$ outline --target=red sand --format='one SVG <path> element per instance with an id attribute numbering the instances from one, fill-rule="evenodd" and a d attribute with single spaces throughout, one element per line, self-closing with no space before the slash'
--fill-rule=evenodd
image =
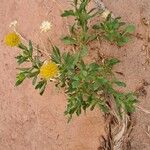
<path id="1" fill-rule="evenodd" d="M 103 120 L 99 111 L 88 112 L 87 114 L 82 116 L 78 118 L 74 117 L 70 124 L 67 124 L 67 119 L 64 115 L 65 108 L 66 104 L 66 98 L 63 92 L 59 93 L 55 89 L 53 85 L 49 85 L 44 95 L 41 97 L 38 92 L 32 86 L 30 81 L 26 81 L 19 87 L 14 87 L 15 77 L 17 72 L 15 68 L 17 67 L 15 57 L 19 51 L 18 49 L 12 49 L 4 45 L 3 38 L 10 30 L 8 26 L 11 21 L 16 20 L 18 21 L 18 31 L 27 39 L 31 39 L 38 43 L 43 43 L 40 41 L 45 39 L 45 35 L 40 34 L 39 26 L 43 20 L 48 20 L 52 22 L 53 26 L 52 30 L 49 34 L 53 42 L 57 42 L 62 34 L 66 34 L 65 26 L 65 22 L 60 16 L 60 12 L 57 5 L 51 1 L 30 0 L 19 1 L 21 0 L 13 0 L 5 1 L 1 0 L 0 3 L 0 38 L 1 42 L 0 49 L 1 49 L 0 58 L 1 59 L 0 64 L 1 71 L 0 76 L 0 114 L 0 150 L 82 150 L 87 149 L 85 150 L 97 149 L 100 145 L 100 137 L 104 132 Z M 39 40 L 39 34 L 42 37 Z M 65 5 L 69 3 L 65 3 Z"/>
<path id="2" fill-rule="evenodd" d="M 78 118 L 74 117 L 71 123 L 67 125 L 67 119 L 63 114 L 66 104 L 66 98 L 64 94 L 56 91 L 53 85 L 49 85 L 45 93 L 42 97 L 34 89 L 31 84 L 31 81 L 26 81 L 19 87 L 14 87 L 16 72 L 15 68 L 17 67 L 16 60 L 13 58 L 19 53 L 18 49 L 12 49 L 4 45 L 3 38 L 10 30 L 8 26 L 11 21 L 16 20 L 18 21 L 18 31 L 27 39 L 31 39 L 35 42 L 43 45 L 41 41 L 45 38 L 45 35 L 41 35 L 39 28 L 40 25 L 43 20 L 50 20 L 53 25 L 53 29 L 49 33 L 53 42 L 61 44 L 58 39 L 61 35 L 66 33 L 65 22 L 60 16 L 60 11 L 55 3 L 50 0 L 7 0 L 0 0 L 0 38 L 1 42 L 0 47 L 1 52 L 0 55 L 0 70 L 1 68 L 0 77 L 0 150 L 96 150 L 100 145 L 100 136 L 104 134 L 104 123 L 103 118 L 99 111 L 88 112 L 87 115 L 83 115 Z M 101 51 L 108 56 L 113 56 L 117 57 L 122 61 L 115 70 L 122 72 L 126 76 L 121 78 L 127 82 L 128 90 L 134 90 L 140 86 L 143 78 L 148 82 L 150 82 L 150 67 L 145 68 L 142 64 L 145 60 L 144 52 L 141 52 L 141 48 L 145 42 L 145 40 L 140 40 L 135 38 L 128 45 L 120 49 L 116 47 L 104 43 L 102 46 Z M 114 0 L 110 2 L 108 0 L 104 0 L 104 2 L 109 9 L 117 16 L 121 16 L 125 21 L 134 23 L 137 29 L 136 32 L 145 36 L 145 28 L 141 23 L 141 18 L 145 17 L 150 20 L 150 0 Z M 145 133 L 147 125 L 150 125 L 150 115 L 138 111 L 135 115 L 137 119 L 137 123 L 132 134 L 133 139 L 132 144 L 133 150 L 149 150 L 150 144 L 150 140 Z M 147 109 L 150 109 L 150 86 L 146 87 L 147 92 L 147 96 L 140 99 L 140 105 Z M 58 0 L 64 8 L 68 5 L 67 0 Z M 39 40 L 39 34 L 41 38 Z"/>

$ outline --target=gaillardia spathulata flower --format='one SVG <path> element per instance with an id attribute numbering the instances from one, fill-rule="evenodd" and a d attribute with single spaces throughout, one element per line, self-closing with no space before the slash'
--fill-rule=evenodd
<path id="1" fill-rule="evenodd" d="M 16 21 L 18 20 L 15 20 L 11 22 L 9 26 L 11 28 L 16 28 L 18 22 Z"/>
<path id="2" fill-rule="evenodd" d="M 51 22 L 47 21 L 43 21 L 41 24 L 40 28 L 41 32 L 49 32 L 47 31 L 51 30 L 52 26 Z"/>
<path id="3" fill-rule="evenodd" d="M 19 35 L 18 35 L 14 32 L 10 33 L 5 36 L 5 44 L 11 47 L 13 47 L 18 46 L 21 42 Z"/>
<path id="4" fill-rule="evenodd" d="M 52 79 L 58 76 L 59 72 L 59 70 L 58 65 L 50 60 L 46 60 L 48 61 L 45 61 L 40 69 L 40 75 L 42 78 L 47 80 Z"/>

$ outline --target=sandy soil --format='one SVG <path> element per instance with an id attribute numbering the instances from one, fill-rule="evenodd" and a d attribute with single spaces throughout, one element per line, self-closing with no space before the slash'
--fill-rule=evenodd
<path id="1" fill-rule="evenodd" d="M 44 0 L 8 0 L 7 2 L 4 0 L 0 0 L 0 42 L 1 40 L 0 49 L 1 50 L 0 57 L 0 106 L 0 150 L 96 150 L 100 145 L 100 136 L 104 134 L 104 123 L 103 118 L 99 111 L 88 112 L 87 115 L 83 115 L 78 118 L 74 118 L 70 124 L 67 124 L 67 120 L 63 113 L 65 109 L 66 101 L 65 95 L 61 92 L 56 91 L 53 85 L 49 85 L 45 93 L 42 97 L 34 89 L 31 84 L 31 81 L 25 81 L 23 85 L 17 88 L 14 87 L 16 72 L 15 68 L 18 67 L 14 58 L 18 54 L 18 49 L 10 49 L 4 45 L 3 40 L 4 35 L 10 31 L 9 24 L 12 20 L 17 20 L 19 24 L 18 31 L 27 39 L 31 39 L 35 42 L 43 45 L 48 44 L 42 42 L 45 37 L 45 35 L 40 34 L 39 28 L 40 24 L 43 20 L 50 20 L 53 25 L 53 29 L 49 34 L 54 43 L 58 43 L 60 46 L 59 38 L 61 35 L 66 33 L 65 21 L 63 21 L 61 17 L 58 17 L 60 13 L 60 9 L 58 9 L 58 5 L 52 1 Z M 114 0 L 110 2 L 108 0 L 104 0 L 104 2 L 109 9 L 117 16 L 121 16 L 123 20 L 135 24 L 137 33 L 141 34 L 142 38 L 135 38 L 126 46 L 120 49 L 115 46 L 111 46 L 105 43 L 102 44 L 101 51 L 107 56 L 114 56 L 120 59 L 121 63 L 115 69 L 125 75 L 123 76 L 118 76 L 123 80 L 127 82 L 127 90 L 135 90 L 141 87 L 143 79 L 149 83 L 150 83 L 150 67 L 144 64 L 146 59 L 145 52 L 141 50 L 146 41 L 147 27 L 141 23 L 143 17 L 150 20 L 150 0 Z M 133 150 L 150 150 L 150 139 L 146 133 L 148 133 L 147 129 L 150 124 L 150 115 L 139 110 L 135 114 L 136 124 L 132 134 L 132 141 L 131 145 Z M 140 105 L 144 108 L 150 110 L 150 85 L 142 87 L 146 90 L 145 95 L 139 97 Z M 57 0 L 61 4 L 63 8 L 67 7 L 67 0 Z"/>
<path id="2" fill-rule="evenodd" d="M 8 26 L 11 21 L 16 20 L 18 21 L 18 31 L 27 39 L 32 39 L 34 42 L 43 44 L 41 46 L 48 44 L 41 42 L 45 39 L 45 35 L 40 34 L 39 26 L 43 20 L 50 20 L 53 25 L 53 30 L 49 33 L 53 42 L 59 42 L 59 38 L 61 35 L 66 33 L 65 27 L 65 23 L 60 16 L 60 11 L 55 3 L 51 1 L 31 0 L 10 0 L 6 2 L 5 0 L 0 0 L 0 38 L 1 42 L 0 47 L 1 52 L 0 55 L 0 66 L 1 70 L 0 77 L 0 150 L 80 150 L 87 149 L 85 150 L 97 149 L 100 145 L 99 137 L 104 133 L 104 122 L 99 111 L 90 112 L 78 118 L 74 118 L 70 124 L 67 124 L 67 119 L 64 115 L 64 112 L 66 104 L 66 96 L 62 93 L 58 93 L 52 84 L 51 86 L 50 84 L 42 98 L 36 90 L 32 86 L 30 81 L 26 81 L 23 85 L 17 88 L 14 87 L 16 73 L 17 73 L 16 69 L 17 65 L 14 57 L 18 54 L 18 49 L 11 49 L 4 45 L 3 38 L 10 30 Z M 66 6 L 67 2 L 66 2 L 61 6 Z"/>
<path id="3" fill-rule="evenodd" d="M 125 80 L 127 84 L 128 85 L 127 90 L 131 90 L 135 91 L 136 90 L 140 91 L 139 102 L 138 106 L 139 105 L 148 110 L 150 110 L 150 87 L 149 85 L 145 86 L 142 86 L 144 80 L 149 83 L 150 83 L 150 65 L 145 64 L 146 58 L 147 58 L 145 50 L 144 51 L 143 45 L 148 45 L 146 46 L 150 48 L 150 40 L 148 43 L 147 40 L 147 35 L 150 34 L 149 29 L 150 31 L 150 26 L 148 27 L 144 25 L 143 26 L 142 18 L 146 18 L 146 20 L 150 21 L 150 1 L 148 0 L 114 0 L 110 2 L 106 0 L 104 1 L 107 7 L 114 12 L 115 15 L 120 16 L 126 21 L 135 24 L 136 28 L 136 32 L 135 35 L 140 34 L 142 38 L 133 38 L 132 42 L 131 42 L 124 47 L 120 49 L 118 49 L 115 47 L 111 46 L 111 48 L 105 45 L 104 43 L 104 48 L 103 48 L 105 55 L 106 53 L 109 55 L 116 56 L 121 59 L 121 64 L 117 67 L 117 71 L 123 72 L 124 76 L 125 77 L 121 77 L 121 79 Z M 132 138 L 131 143 L 132 150 L 149 150 L 150 148 L 150 138 L 149 134 L 150 134 L 149 128 L 150 124 L 150 115 L 149 113 L 145 113 L 140 110 L 137 110 L 135 114 L 134 113 L 135 125 L 131 137 Z"/>

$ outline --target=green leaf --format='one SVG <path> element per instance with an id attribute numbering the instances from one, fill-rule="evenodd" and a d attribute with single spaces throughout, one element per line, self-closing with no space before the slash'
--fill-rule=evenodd
<path id="1" fill-rule="evenodd" d="M 78 88 L 78 87 L 80 83 L 78 80 L 77 81 L 73 81 L 72 84 L 73 89 L 74 88 Z"/>
<path id="2" fill-rule="evenodd" d="M 19 48 L 24 50 L 28 50 L 28 48 L 22 43 L 21 42 L 18 46 Z"/>
<path id="3" fill-rule="evenodd" d="M 123 26 L 127 23 L 124 22 L 119 22 L 119 27 Z"/>
<path id="4" fill-rule="evenodd" d="M 129 42 L 129 38 L 124 36 L 122 37 L 117 41 L 117 45 L 119 46 L 123 46 L 127 43 Z"/>
<path id="5" fill-rule="evenodd" d="M 39 56 L 34 56 L 34 64 L 35 62 L 34 66 L 38 69 L 42 66 L 43 62 L 40 61 Z"/>
<path id="6" fill-rule="evenodd" d="M 17 61 L 17 62 L 19 65 L 27 61 L 28 59 L 28 57 L 25 57 L 21 55 L 19 55 L 16 57 Z"/>
<path id="7" fill-rule="evenodd" d="M 106 78 L 102 77 L 98 77 L 97 80 L 97 82 L 101 84 L 102 85 L 104 85 L 108 83 L 108 80 Z"/>
<path id="8" fill-rule="evenodd" d="M 112 14 L 111 13 L 107 16 L 106 21 L 111 21 L 112 17 Z"/>
<path id="9" fill-rule="evenodd" d="M 95 91 L 97 91 L 101 85 L 99 82 L 95 82 L 93 85 L 94 92 Z"/>
<path id="10" fill-rule="evenodd" d="M 63 38 L 62 39 L 62 40 L 65 44 L 70 45 L 72 45 L 77 44 L 76 40 L 74 38 L 67 36 Z"/>
<path id="11" fill-rule="evenodd" d="M 23 51 L 23 57 L 25 57 L 30 58 L 30 54 L 29 51 Z"/>
<path id="12" fill-rule="evenodd" d="M 37 76 L 39 74 L 39 70 L 38 70 L 34 72 L 30 72 L 27 76 L 29 78 L 31 78 Z"/>
<path id="13" fill-rule="evenodd" d="M 99 108 L 105 113 L 108 113 L 109 111 L 109 109 L 106 103 L 107 102 L 101 101 L 99 101 L 98 104 Z"/>
<path id="14" fill-rule="evenodd" d="M 40 93 L 41 96 L 44 92 L 47 84 L 47 81 L 45 80 L 43 80 L 39 82 L 38 83 L 35 88 L 35 89 L 39 89 Z"/>
<path id="15" fill-rule="evenodd" d="M 54 46 L 53 49 L 53 51 L 51 57 L 52 61 L 53 61 L 58 64 L 61 64 L 61 56 L 60 51 L 58 47 Z"/>
<path id="16" fill-rule="evenodd" d="M 115 83 L 115 84 L 122 87 L 126 87 L 126 84 L 124 82 L 118 81 L 117 80 L 113 82 Z"/>
<path id="17" fill-rule="evenodd" d="M 72 78 L 72 79 L 76 81 L 79 81 L 80 79 L 78 75 L 77 75 Z"/>
<path id="18" fill-rule="evenodd" d="M 32 81 L 32 85 L 35 85 L 37 80 L 37 76 L 35 76 Z"/>
<path id="19" fill-rule="evenodd" d="M 76 111 L 77 107 L 74 107 L 70 108 L 70 109 L 68 113 L 71 114 L 72 114 Z"/>
<path id="20" fill-rule="evenodd" d="M 28 68 L 15 68 L 23 72 L 28 72 L 32 69 L 30 67 Z"/>
<path id="21" fill-rule="evenodd" d="M 29 48 L 30 56 L 32 56 L 33 50 L 33 48 L 31 40 L 29 40 Z"/>
<path id="22" fill-rule="evenodd" d="M 90 110 L 93 111 L 98 102 L 97 101 L 93 101 L 91 105 L 91 106 Z"/>
<path id="23" fill-rule="evenodd" d="M 75 32 L 76 30 L 75 24 L 76 26 L 75 22 L 73 25 L 69 25 L 69 30 L 72 35 L 75 35 L 77 33 Z"/>
<path id="24" fill-rule="evenodd" d="M 80 13 L 85 10 L 87 5 L 88 5 L 89 1 L 90 0 L 83 0 L 83 2 L 82 0 L 79 8 L 79 11 Z"/>
<path id="25" fill-rule="evenodd" d="M 96 40 L 98 36 L 96 35 L 92 35 L 88 37 L 88 43 L 95 40 L 95 38 Z"/>
<path id="26" fill-rule="evenodd" d="M 100 65 L 99 65 L 96 63 L 91 63 L 89 66 L 89 71 L 94 72 L 94 71 L 98 71 L 100 69 Z"/>
<path id="27" fill-rule="evenodd" d="M 112 59 L 108 59 L 105 61 L 108 66 L 108 67 L 112 67 L 118 63 L 121 62 L 116 58 L 110 58 Z"/>
<path id="28" fill-rule="evenodd" d="M 78 107 L 77 111 L 76 112 L 76 113 L 78 117 L 81 113 L 81 107 Z"/>
<path id="29" fill-rule="evenodd" d="M 124 100 L 124 104 L 126 112 L 131 113 L 135 111 L 135 105 L 137 102 L 137 100 L 133 94 L 134 93 L 128 93 L 125 95 L 126 99 Z"/>
<path id="30" fill-rule="evenodd" d="M 45 81 L 43 80 L 39 82 L 38 83 L 35 88 L 35 89 L 39 89 L 42 88 L 43 84 L 44 86 Z"/>
<path id="31" fill-rule="evenodd" d="M 21 84 L 24 80 L 26 77 L 24 73 L 19 73 L 16 78 L 16 82 L 15 85 L 17 86 Z"/>
<path id="32" fill-rule="evenodd" d="M 85 78 L 88 74 L 88 72 L 83 70 L 82 73 Z"/>
<path id="33" fill-rule="evenodd" d="M 125 23 L 120 21 L 121 18 L 119 17 L 115 18 L 115 19 L 110 16 L 112 15 L 109 15 L 107 19 L 101 23 L 99 24 L 97 24 L 92 28 L 96 29 L 100 29 L 99 31 L 101 36 L 105 39 L 111 42 L 112 43 L 118 44 L 116 45 L 119 46 L 124 46 L 129 40 L 131 36 L 131 32 L 132 34 L 135 30 L 135 26 L 133 25 L 127 25 L 125 29 L 124 25 L 125 26 L 126 24 Z"/>
<path id="34" fill-rule="evenodd" d="M 84 45 L 83 45 L 80 52 L 82 58 L 83 57 L 84 57 L 88 55 L 88 47 Z"/>
<path id="35" fill-rule="evenodd" d="M 133 33 L 135 30 L 135 26 L 133 25 L 128 25 L 125 30 L 125 33 Z"/>
<path id="36" fill-rule="evenodd" d="M 41 87 L 40 91 L 40 95 L 44 95 L 42 94 L 44 93 L 47 83 L 46 81 L 42 87 Z"/>
<path id="37" fill-rule="evenodd" d="M 73 10 L 65 10 L 63 14 L 61 15 L 62 17 L 75 16 L 75 14 Z"/>
<path id="38" fill-rule="evenodd" d="M 95 24 L 95 26 L 94 24 L 92 28 L 96 30 L 97 30 L 101 29 L 101 25 L 97 24 Z"/>

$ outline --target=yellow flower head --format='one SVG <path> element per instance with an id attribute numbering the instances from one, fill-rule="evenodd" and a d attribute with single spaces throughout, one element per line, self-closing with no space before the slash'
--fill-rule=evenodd
<path id="1" fill-rule="evenodd" d="M 51 79 L 57 76 L 59 73 L 58 65 L 55 63 L 49 60 L 50 61 L 45 61 L 41 68 L 40 69 L 40 76 L 45 79 L 47 79 L 45 80 Z"/>
<path id="2" fill-rule="evenodd" d="M 19 45 L 21 41 L 20 38 L 16 33 L 12 32 L 13 33 L 9 33 L 9 34 L 5 36 L 5 41 L 6 45 L 11 46 L 9 47 L 14 47 Z"/>

